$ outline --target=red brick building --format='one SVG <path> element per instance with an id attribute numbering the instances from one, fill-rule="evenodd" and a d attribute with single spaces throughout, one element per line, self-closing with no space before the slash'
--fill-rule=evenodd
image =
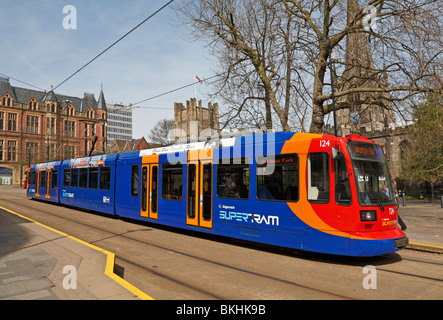
<path id="1" fill-rule="evenodd" d="M 45 92 L 11 86 L 9 79 L 0 77 L 0 174 L 0 185 L 8 181 L 7 177 L 12 175 L 9 180 L 15 186 L 20 186 L 24 179 L 24 173 L 30 163 L 32 164 L 85 156 L 85 152 L 89 153 L 96 135 L 95 153 L 104 153 L 106 146 L 106 127 L 107 115 L 105 98 L 101 89 L 98 100 L 95 99 L 94 94 L 85 93 L 83 98 L 68 96 L 55 93 L 53 91 Z"/>

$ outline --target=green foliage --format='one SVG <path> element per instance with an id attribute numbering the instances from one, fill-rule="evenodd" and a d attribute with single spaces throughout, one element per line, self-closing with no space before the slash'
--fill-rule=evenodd
<path id="1" fill-rule="evenodd" d="M 414 114 L 416 121 L 411 131 L 411 143 L 404 153 L 404 157 L 402 160 L 402 175 L 405 179 L 412 180 L 419 182 L 427 181 L 433 184 L 439 181 L 443 180 L 443 97 L 436 97 L 434 96 L 426 102 L 416 106 Z"/>

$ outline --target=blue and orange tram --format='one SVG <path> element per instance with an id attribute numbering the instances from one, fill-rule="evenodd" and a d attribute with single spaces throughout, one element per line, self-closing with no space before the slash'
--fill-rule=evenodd
<path id="1" fill-rule="evenodd" d="M 218 139 L 126 153 L 95 156 L 34 165 L 28 171 L 27 197 L 59 203 L 112 215 L 266 244 L 300 250 L 350 256 L 373 256 L 398 251 L 407 245 L 408 239 L 398 226 L 398 217 L 390 175 L 382 146 L 364 137 L 352 135 L 346 137 L 301 133 L 280 132 Z"/>

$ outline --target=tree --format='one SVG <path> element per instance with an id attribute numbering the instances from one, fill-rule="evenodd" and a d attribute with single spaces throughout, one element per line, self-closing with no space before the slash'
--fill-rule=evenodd
<path id="1" fill-rule="evenodd" d="M 337 109 L 350 108 L 350 102 L 358 93 L 365 99 L 360 103 L 386 105 L 387 100 L 395 104 L 396 111 L 403 114 L 425 93 L 439 92 L 441 88 L 443 51 L 442 30 L 443 8 L 438 0 L 371 0 L 365 1 L 351 0 L 346 1 L 332 0 L 184 0 L 177 8 L 183 22 L 191 27 L 193 37 L 206 40 L 213 56 L 222 68 L 216 72 L 222 75 L 219 83 L 215 87 L 216 94 L 222 94 L 235 105 L 226 117 L 231 120 L 238 115 L 245 116 L 252 105 L 257 110 L 257 105 L 248 102 L 259 103 L 261 119 L 269 129 L 274 118 L 278 120 L 278 127 L 284 130 L 291 130 L 290 120 L 297 118 L 304 122 L 307 107 L 311 115 L 309 131 L 315 133 L 324 132 L 325 118 L 332 110 L 330 85 L 327 75 L 331 51 L 335 52 L 334 64 L 337 68 L 336 78 L 341 83 L 353 83 L 344 90 L 336 91 Z M 355 73 L 345 73 L 355 62 L 346 59 L 346 40 L 349 35 L 358 32 L 365 34 L 374 57 L 373 62 L 358 66 L 364 75 L 355 77 Z M 372 81 L 359 81 L 365 78 L 385 78 L 388 86 L 374 86 Z M 377 28 L 368 18 L 377 16 Z M 431 81 L 436 86 L 428 86 Z"/>
<path id="2" fill-rule="evenodd" d="M 163 119 L 158 122 L 157 123 L 153 128 L 150 133 L 148 139 L 149 137 L 150 142 L 161 145 L 162 146 L 166 146 L 171 144 L 175 142 L 174 131 L 174 120 Z"/>
<path id="3" fill-rule="evenodd" d="M 403 153 L 404 157 L 402 160 L 402 177 L 407 180 L 422 182 L 429 182 L 432 186 L 439 181 L 443 181 L 443 97 L 432 96 L 428 101 L 417 106 L 414 113 L 416 121 L 411 130 L 411 139 L 407 149 Z"/>

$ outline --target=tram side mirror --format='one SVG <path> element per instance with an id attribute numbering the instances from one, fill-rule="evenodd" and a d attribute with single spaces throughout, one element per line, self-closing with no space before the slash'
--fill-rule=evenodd
<path id="1" fill-rule="evenodd" d="M 331 148 L 332 156 L 333 160 L 339 160 L 343 158 L 344 154 L 340 151 L 338 147 L 333 147 Z"/>

